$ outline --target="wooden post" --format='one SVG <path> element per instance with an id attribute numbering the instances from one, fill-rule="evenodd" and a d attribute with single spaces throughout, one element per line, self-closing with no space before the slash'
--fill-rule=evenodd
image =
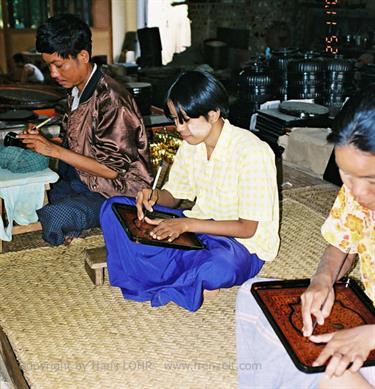
<path id="1" fill-rule="evenodd" d="M 13 386 L 18 389 L 28 389 L 30 388 L 27 382 L 24 377 L 23 373 L 18 363 L 12 348 L 8 339 L 1 326 L 0 327 L 0 356 L 3 360 L 7 371 L 12 381 Z"/>

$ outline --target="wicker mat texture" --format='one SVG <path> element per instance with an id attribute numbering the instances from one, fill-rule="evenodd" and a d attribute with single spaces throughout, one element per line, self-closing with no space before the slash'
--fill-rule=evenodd
<path id="1" fill-rule="evenodd" d="M 326 184 L 314 185 L 314 186 L 284 190 L 282 193 L 283 198 L 290 198 L 295 200 L 324 215 L 325 217 L 328 216 L 330 210 L 338 193 L 339 187 L 328 183 Z"/>
<path id="2" fill-rule="evenodd" d="M 235 299 L 238 287 L 222 291 L 217 299 L 206 301 L 198 312 L 190 313 L 172 304 L 156 309 L 151 308 L 148 303 L 138 303 L 124 300 L 118 289 L 109 287 L 108 283 L 101 287 L 94 287 L 84 271 L 84 249 L 101 246 L 103 242 L 101 237 L 94 236 L 73 241 L 70 246 L 48 247 L 0 255 L 0 272 L 1 276 L 0 293 L 0 323 L 8 337 L 30 386 L 37 389 L 80 388 L 216 388 L 236 388 L 235 325 L 234 321 Z M 320 236 L 319 228 L 324 219 L 319 213 L 291 199 L 284 199 L 283 204 L 283 217 L 281 227 L 282 242 L 279 257 L 272 263 L 264 266 L 260 276 L 287 278 L 308 277 L 314 270 L 325 245 Z"/>
<path id="3" fill-rule="evenodd" d="M 13 235 L 12 240 L 9 242 L 3 241 L 3 252 L 11 252 L 43 247 L 54 247 L 42 239 L 42 231 L 32 231 L 34 232 L 25 233 L 21 234 Z M 85 230 L 81 235 L 81 237 L 93 236 L 102 234 L 101 228 L 91 228 L 93 229 Z"/>

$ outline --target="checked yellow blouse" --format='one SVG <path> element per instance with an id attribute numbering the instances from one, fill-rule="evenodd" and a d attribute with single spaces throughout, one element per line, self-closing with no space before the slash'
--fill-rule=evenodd
<path id="1" fill-rule="evenodd" d="M 177 152 L 170 172 L 168 181 L 163 188 L 171 193 L 175 198 L 192 200 L 197 199 L 191 211 L 184 211 L 185 216 L 198 219 L 233 220 L 244 219 L 258 221 L 258 226 L 255 235 L 248 239 L 235 238 L 248 249 L 250 253 L 256 253 L 261 260 L 270 261 L 276 257 L 279 246 L 279 205 L 274 154 L 268 145 L 249 131 L 231 125 L 229 121 L 225 120 L 224 126 L 210 159 L 207 159 L 207 152 L 205 144 L 191 145 L 184 141 Z"/>
<path id="2" fill-rule="evenodd" d="M 343 186 L 339 192 L 329 216 L 323 225 L 321 231 L 324 238 L 332 245 L 346 252 L 350 249 L 350 253 L 358 253 L 360 261 L 361 278 L 365 287 L 366 293 L 375 305 L 375 212 L 363 207 L 357 203 L 346 186 Z"/>

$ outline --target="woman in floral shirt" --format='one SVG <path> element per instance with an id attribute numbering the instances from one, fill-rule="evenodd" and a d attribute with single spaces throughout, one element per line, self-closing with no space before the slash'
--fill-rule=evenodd
<path id="1" fill-rule="evenodd" d="M 338 195 L 328 218 L 322 227 L 322 234 L 327 242 L 345 252 L 349 251 L 354 254 L 358 254 L 360 263 L 361 279 L 367 295 L 375 302 L 375 211 L 361 205 L 356 201 L 348 187 L 345 184 L 341 189 Z M 375 186 L 375 179 L 372 185 Z"/>
<path id="2" fill-rule="evenodd" d="M 371 351 L 375 349 L 375 325 L 364 325 L 355 328 L 317 336 L 311 336 L 313 328 L 311 314 L 316 317 L 318 324 L 323 324 L 325 318 L 329 316 L 334 300 L 334 293 L 332 285 L 342 262 L 346 260 L 337 278 L 344 276 L 350 269 L 357 253 L 360 261 L 361 277 L 367 294 L 375 306 L 375 86 L 372 86 L 346 104 L 339 117 L 339 130 L 333 131 L 327 138 L 335 144 L 335 158 L 344 184 L 340 191 L 328 218 L 322 227 L 322 234 L 329 244 L 306 292 L 301 296 L 304 327 L 304 335 L 314 342 L 328 344 L 314 363 L 318 366 L 330 359 L 321 385 L 342 385 L 353 388 L 367 387 L 370 383 L 358 371 Z M 329 292 L 329 298 L 321 311 L 322 303 Z M 369 378 L 375 386 L 373 374 Z M 374 372 L 375 368 L 368 368 Z"/>
<path id="3" fill-rule="evenodd" d="M 361 368 L 371 351 L 375 349 L 375 324 L 361 326 L 321 335 L 313 335 L 313 316 L 321 326 L 330 313 L 334 302 L 333 282 L 347 274 L 358 254 L 361 268 L 361 277 L 366 293 L 375 305 L 375 84 L 347 102 L 337 118 L 335 130 L 329 135 L 328 140 L 334 143 L 336 160 L 343 183 L 329 216 L 322 227 L 322 234 L 329 244 L 324 253 L 317 270 L 311 279 L 310 285 L 301 297 L 302 304 L 303 334 L 313 342 L 327 344 L 314 363 L 316 367 L 328 362 L 325 374 L 305 374 L 295 367 L 255 301 L 251 296 L 249 281 L 243 285 L 238 293 L 236 318 L 237 324 L 237 348 L 239 379 L 239 386 L 253 388 L 371 388 L 375 387 L 375 366 L 371 367 Z M 248 366 L 249 362 L 261 364 L 261 369 L 246 369 L 241 367 Z"/>

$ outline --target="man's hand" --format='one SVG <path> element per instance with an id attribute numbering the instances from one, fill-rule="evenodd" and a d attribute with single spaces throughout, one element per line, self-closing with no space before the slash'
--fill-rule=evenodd
<path id="1" fill-rule="evenodd" d="M 22 134 L 32 134 L 36 135 L 39 134 L 39 130 L 36 127 L 36 125 L 32 123 L 28 123 L 27 127 L 23 129 Z"/>
<path id="2" fill-rule="evenodd" d="M 326 375 L 330 378 L 333 376 L 341 376 L 348 368 L 349 364 L 353 363 L 349 369 L 353 373 L 358 371 L 361 367 L 371 351 L 375 348 L 375 325 L 364 325 L 350 329 L 342 330 L 337 332 L 312 336 L 308 339 L 315 343 L 328 343 L 313 364 L 313 366 L 321 366 L 331 357 L 326 369 Z"/>
<path id="3" fill-rule="evenodd" d="M 43 135 L 39 134 L 38 130 L 34 130 L 37 132 L 35 133 L 19 134 L 17 137 L 25 144 L 27 148 L 32 150 L 38 153 L 48 157 L 57 157 L 58 151 L 58 146 L 46 139 Z M 34 131 L 33 129 L 29 131 Z"/>

